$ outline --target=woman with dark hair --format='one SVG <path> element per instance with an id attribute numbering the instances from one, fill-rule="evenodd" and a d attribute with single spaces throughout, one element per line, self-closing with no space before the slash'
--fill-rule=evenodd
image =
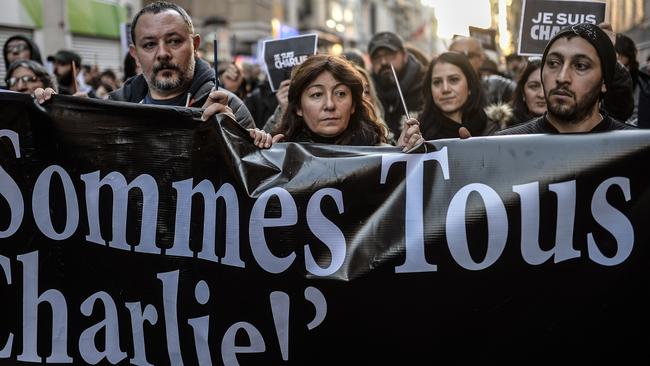
<path id="1" fill-rule="evenodd" d="M 388 142 L 386 128 L 378 119 L 376 111 L 368 98 L 363 98 L 364 82 L 362 74 L 348 61 L 342 57 L 325 55 L 313 55 L 293 70 L 288 95 L 288 105 L 281 122 L 274 131 L 273 141 L 304 142 L 312 142 L 343 145 L 365 146 L 384 145 Z M 420 135 L 417 120 L 408 120 L 397 145 L 405 151 L 424 141 Z"/>
<path id="2" fill-rule="evenodd" d="M 490 135 L 500 128 L 499 124 L 488 117 L 485 111 L 485 95 L 479 79 L 466 56 L 460 53 L 452 52 L 446 52 L 431 61 L 427 71 L 423 88 L 424 100 L 424 109 L 419 119 L 423 123 L 421 128 L 423 136 L 426 140 L 461 137 L 459 130 L 464 126 L 472 136 L 481 136 Z"/>
<path id="3" fill-rule="evenodd" d="M 13 62 L 8 68 L 5 81 L 8 88 L 13 91 L 24 93 L 34 94 L 34 91 L 38 88 L 49 88 L 56 90 L 55 80 L 40 63 L 30 60 L 19 60 Z"/>
<path id="4" fill-rule="evenodd" d="M 512 103 L 514 117 L 512 125 L 522 123 L 536 117 L 540 116 L 546 112 L 546 102 L 541 81 L 541 59 L 530 60 L 521 75 L 513 94 Z"/>

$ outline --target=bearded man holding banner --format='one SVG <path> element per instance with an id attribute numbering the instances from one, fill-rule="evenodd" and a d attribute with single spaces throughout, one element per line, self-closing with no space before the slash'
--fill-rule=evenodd
<path id="1" fill-rule="evenodd" d="M 520 125 L 497 132 L 496 135 L 544 133 L 571 133 L 600 132 L 635 128 L 613 119 L 599 107 L 604 96 L 613 86 L 616 63 L 616 55 L 614 47 L 609 37 L 599 26 L 587 22 L 566 28 L 555 35 L 549 42 L 544 50 L 541 67 L 542 83 L 548 111 L 543 115 Z"/>
<path id="2" fill-rule="evenodd" d="M 164 1 L 160 1 L 146 5 L 135 15 L 131 25 L 132 43 L 129 50 L 143 73 L 126 81 L 123 87 L 110 94 L 110 100 L 147 104 L 192 107 L 203 106 L 202 120 L 206 120 L 218 113 L 227 113 L 242 126 L 250 129 L 254 128 L 255 124 L 249 111 L 237 96 L 223 88 L 215 88 L 215 73 L 208 63 L 197 57 L 197 50 L 200 44 L 200 34 L 195 34 L 191 18 L 183 8 L 175 4 Z M 35 95 L 40 104 L 51 98 L 54 90 L 35 90 Z"/>

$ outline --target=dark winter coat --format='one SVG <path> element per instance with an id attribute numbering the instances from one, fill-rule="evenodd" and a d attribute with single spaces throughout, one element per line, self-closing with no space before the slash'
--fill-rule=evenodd
<path id="1" fill-rule="evenodd" d="M 209 93 L 213 90 L 215 77 L 214 71 L 206 61 L 196 59 L 194 78 L 187 92 L 190 96 L 190 100 L 189 107 L 202 107 L 207 100 Z M 112 100 L 139 103 L 144 99 L 148 92 L 148 85 L 144 76 L 141 74 L 127 80 L 121 88 L 111 93 L 108 97 Z M 250 113 L 242 101 L 234 94 L 223 88 L 218 89 L 229 94 L 229 106 L 232 110 L 238 123 L 246 128 L 255 128 L 255 124 Z"/>
<path id="2" fill-rule="evenodd" d="M 546 114 L 543 115 L 528 122 L 524 123 L 496 132 L 495 135 L 535 134 L 557 134 L 561 133 L 546 119 Z M 602 121 L 591 130 L 590 133 L 618 130 L 636 130 L 636 128 L 616 120 L 605 114 Z"/>

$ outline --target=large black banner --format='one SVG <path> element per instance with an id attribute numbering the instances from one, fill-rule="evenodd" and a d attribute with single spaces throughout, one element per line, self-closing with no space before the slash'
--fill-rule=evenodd
<path id="1" fill-rule="evenodd" d="M 265 151 L 254 148 L 242 127 L 224 117 L 201 123 L 199 109 L 157 107 L 55 96 L 43 109 L 25 95 L 2 93 L 0 105 L 0 365 L 41 363 L 167 365 L 465 364 L 475 361 L 549 362 L 647 359 L 650 275 L 649 254 L 650 182 L 645 168 L 650 162 L 650 132 L 628 131 L 586 135 L 489 137 L 429 142 L 418 151 L 407 155 L 391 147 L 352 147 L 283 143 Z"/>

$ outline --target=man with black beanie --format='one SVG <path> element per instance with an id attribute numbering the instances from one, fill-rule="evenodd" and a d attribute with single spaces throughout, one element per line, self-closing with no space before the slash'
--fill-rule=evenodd
<path id="1" fill-rule="evenodd" d="M 548 43 L 543 54 L 541 70 L 544 93 L 547 104 L 547 112 L 542 116 L 520 125 L 495 133 L 499 135 L 541 133 L 564 133 L 597 132 L 635 128 L 615 120 L 600 110 L 600 102 L 612 84 L 614 78 L 616 62 L 616 55 L 614 47 L 608 35 L 597 25 L 584 23 L 568 27 L 557 33 Z"/>

